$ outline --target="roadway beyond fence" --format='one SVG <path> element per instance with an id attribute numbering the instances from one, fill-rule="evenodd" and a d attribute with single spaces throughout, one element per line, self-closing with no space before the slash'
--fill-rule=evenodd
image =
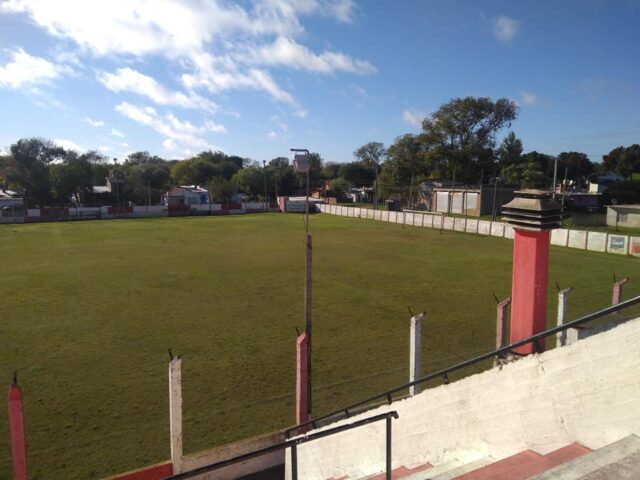
<path id="1" fill-rule="evenodd" d="M 505 222 L 481 220 L 474 218 L 463 218 L 444 216 L 438 213 L 409 211 L 395 212 L 337 205 L 317 204 L 319 212 L 342 216 L 367 219 L 420 227 L 432 228 L 500 237 L 514 239 L 514 228 Z M 640 257 L 640 236 L 633 236 L 603 232 L 565 229 L 551 230 L 551 245 L 574 248 L 591 251 Z"/>

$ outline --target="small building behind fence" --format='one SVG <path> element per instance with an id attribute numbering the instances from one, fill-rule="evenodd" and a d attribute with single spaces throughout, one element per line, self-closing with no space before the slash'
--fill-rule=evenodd
<path id="1" fill-rule="evenodd" d="M 162 204 L 171 206 L 184 205 L 207 205 L 209 201 L 208 190 L 207 190 L 196 185 L 192 185 L 188 186 L 181 186 L 175 187 L 162 196 Z"/>
<path id="2" fill-rule="evenodd" d="M 431 211 L 447 214 L 465 214 L 471 216 L 478 217 L 484 215 L 500 214 L 500 206 L 511 201 L 514 197 L 514 187 L 496 187 L 492 185 L 485 185 L 487 186 L 466 188 L 462 187 L 437 187 L 433 189 L 431 196 Z"/>
<path id="3" fill-rule="evenodd" d="M 607 215 L 606 222 L 607 226 L 621 227 L 636 228 L 640 228 L 640 205 L 607 205 Z"/>
<path id="4" fill-rule="evenodd" d="M 4 188 L 0 192 L 0 217 L 19 217 L 24 216 L 24 199 L 22 195 L 17 192 Z"/>

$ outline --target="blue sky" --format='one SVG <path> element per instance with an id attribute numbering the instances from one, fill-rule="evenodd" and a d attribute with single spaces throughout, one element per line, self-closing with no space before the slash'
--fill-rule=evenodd
<path id="1" fill-rule="evenodd" d="M 486 1 L 261 0 L 233 2 L 221 0 L 0 0 L 0 150 L 24 136 L 43 136 L 80 150 L 97 149 L 109 157 L 123 158 L 130 152 L 144 149 L 167 158 L 183 158 L 209 148 L 260 160 L 288 154 L 291 146 L 318 151 L 326 161 L 350 162 L 354 149 L 370 140 L 389 144 L 400 134 L 419 131 L 420 120 L 451 98 L 469 95 L 512 98 L 520 105 L 520 115 L 512 128 L 529 149 L 554 154 L 567 150 L 584 151 L 595 161 L 616 146 L 640 142 L 640 0 Z"/>

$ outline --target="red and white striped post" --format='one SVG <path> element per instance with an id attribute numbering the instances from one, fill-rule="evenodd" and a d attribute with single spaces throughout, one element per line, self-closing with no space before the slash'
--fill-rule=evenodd
<path id="1" fill-rule="evenodd" d="M 512 343 L 540 332 L 546 328 L 547 312 L 547 294 L 549 259 L 550 230 L 559 227 L 561 216 L 560 207 L 552 197 L 552 192 L 537 190 L 523 190 L 515 192 L 516 197 L 509 203 L 503 206 L 503 213 L 507 222 L 513 226 L 515 231 L 514 236 L 510 341 Z M 544 342 L 536 345 L 527 344 L 515 349 L 518 354 L 530 354 L 537 350 L 541 352 L 544 348 Z"/>
<path id="2" fill-rule="evenodd" d="M 308 393 L 308 357 L 309 337 L 306 331 L 297 337 L 296 348 L 296 423 L 300 425 L 309 421 L 309 410 L 308 406 L 309 402 Z"/>
<path id="3" fill-rule="evenodd" d="M 28 480 L 26 452 L 25 432 L 23 410 L 22 393 L 17 381 L 17 375 L 14 373 L 13 381 L 10 387 L 8 397 L 9 422 L 10 426 L 14 480 Z"/>

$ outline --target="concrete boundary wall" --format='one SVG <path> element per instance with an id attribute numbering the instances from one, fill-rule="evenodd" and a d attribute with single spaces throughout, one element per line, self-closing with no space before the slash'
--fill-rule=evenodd
<path id="1" fill-rule="evenodd" d="M 607 238 L 608 234 L 605 232 L 589 232 L 587 239 L 587 250 L 601 252 L 606 252 Z"/>
<path id="2" fill-rule="evenodd" d="M 637 379 L 640 374 L 640 318 L 620 324 L 611 330 L 541 354 L 533 354 L 502 366 L 444 385 L 426 390 L 417 395 L 376 408 L 322 428 L 331 428 L 390 411 L 397 411 L 400 417 L 392 422 L 392 468 L 404 467 L 411 468 L 429 462 L 436 466 L 457 459 L 465 463 L 490 456 L 498 460 L 530 448 L 543 455 L 574 442 L 594 450 L 632 434 L 640 434 L 640 391 L 637 387 Z M 384 471 L 385 463 L 385 433 L 384 421 L 344 432 L 298 446 L 298 478 L 317 480 L 342 477 L 359 478 Z M 287 457 L 287 479 L 290 471 L 290 461 Z"/>
<path id="3" fill-rule="evenodd" d="M 432 228 L 500 237 L 513 240 L 515 232 L 513 227 L 503 222 L 481 220 L 474 218 L 449 217 L 428 212 L 407 211 L 401 212 L 367 209 L 359 207 L 353 207 L 329 205 L 317 205 L 319 211 L 336 215 L 361 218 L 370 220 L 401 224 L 419 227 Z M 601 232 L 565 229 L 561 228 L 551 231 L 551 245 L 574 248 L 596 252 L 601 252 L 640 257 L 640 236 L 632 236 Z"/>
<path id="4" fill-rule="evenodd" d="M 560 228 L 562 229 L 556 229 L 551 232 L 551 244 L 553 245 L 567 247 L 568 237 L 569 230 Z"/>
<path id="5" fill-rule="evenodd" d="M 182 471 L 186 472 L 210 464 L 226 460 L 255 450 L 272 446 L 285 440 L 283 431 L 239 441 L 213 449 L 196 453 L 182 457 Z M 285 460 L 285 453 L 282 449 L 274 452 L 254 458 L 244 462 L 220 469 L 214 472 L 191 477 L 195 480 L 232 480 L 244 476 L 252 474 L 283 464 Z"/>
<path id="6" fill-rule="evenodd" d="M 165 206 L 160 205 L 127 207 L 117 208 L 109 206 L 95 207 L 27 209 L 22 217 L 0 217 L 0 223 L 32 223 L 56 221 L 72 221 L 114 219 L 184 216 L 259 213 L 265 212 L 265 202 L 248 202 L 244 204 L 238 204 L 233 208 L 229 208 L 225 205 L 218 203 L 201 205 L 181 206 L 179 211 L 171 211 Z M 272 203 L 268 208 L 268 212 L 277 212 L 281 211 Z M 331 210 L 323 207 L 318 210 L 325 213 L 331 213 Z"/>

